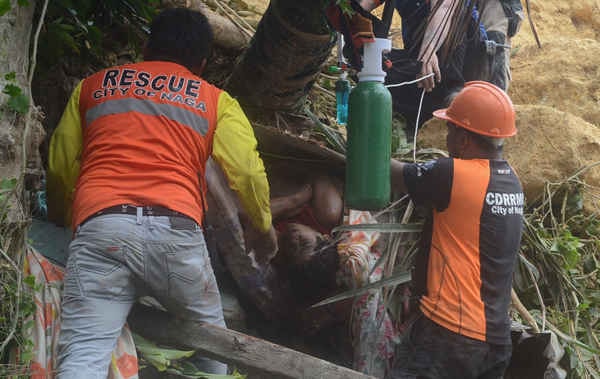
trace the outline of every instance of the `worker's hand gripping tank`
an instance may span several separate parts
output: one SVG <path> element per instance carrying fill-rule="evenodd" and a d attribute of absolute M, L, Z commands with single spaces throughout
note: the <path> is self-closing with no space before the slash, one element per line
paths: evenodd
<path fill-rule="evenodd" d="M 375 42 L 364 44 L 363 69 L 358 73 L 359 83 L 350 93 L 347 132 L 347 160 L 345 194 L 346 206 L 353 209 L 366 210 L 375 210 L 380 209 L 388 205 L 390 198 L 390 169 L 391 147 L 392 103 L 390 91 L 383 85 L 386 73 L 382 68 L 382 52 L 391 48 L 391 40 L 375 38 Z"/>

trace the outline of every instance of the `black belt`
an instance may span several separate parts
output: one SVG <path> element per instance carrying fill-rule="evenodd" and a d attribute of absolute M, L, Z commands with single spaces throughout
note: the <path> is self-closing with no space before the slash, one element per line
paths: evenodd
<path fill-rule="evenodd" d="M 111 206 L 93 214 L 79 225 L 82 225 L 89 220 L 95 217 L 106 214 L 120 214 L 137 215 L 137 208 L 142 208 L 142 216 L 165 216 L 170 218 L 171 226 L 174 229 L 191 230 L 195 230 L 198 225 L 195 220 L 184 214 L 161 206 L 137 206 L 124 204 L 122 205 Z"/>
<path fill-rule="evenodd" d="M 156 216 L 179 217 L 184 217 L 189 218 L 189 216 L 162 206 L 144 206 L 122 205 L 118 205 L 106 208 L 93 215 L 96 216 L 106 214 L 124 214 L 137 215 L 137 208 L 143 208 L 142 215 L 145 216 Z"/>

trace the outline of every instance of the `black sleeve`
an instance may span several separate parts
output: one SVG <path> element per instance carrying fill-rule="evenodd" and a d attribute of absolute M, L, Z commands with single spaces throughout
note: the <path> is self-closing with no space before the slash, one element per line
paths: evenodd
<path fill-rule="evenodd" d="M 417 205 L 430 206 L 435 207 L 438 211 L 442 211 L 448 207 L 451 193 L 453 174 L 453 160 L 450 158 L 441 158 L 443 159 L 434 160 L 423 163 L 413 164 L 409 164 L 404 167 L 404 181 L 410 196 Z"/>

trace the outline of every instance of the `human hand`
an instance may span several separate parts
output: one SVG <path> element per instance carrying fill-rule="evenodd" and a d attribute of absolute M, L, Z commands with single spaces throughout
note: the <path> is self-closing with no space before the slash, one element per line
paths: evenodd
<path fill-rule="evenodd" d="M 259 265 L 264 266 L 268 264 L 276 255 L 278 251 L 278 245 L 277 234 L 274 228 L 271 226 L 267 232 L 262 233 L 254 228 L 250 230 L 246 229 L 244 233 L 247 250 L 253 252 L 255 260 Z"/>
<path fill-rule="evenodd" d="M 362 7 L 361 8 L 368 12 L 370 12 L 381 5 L 381 2 L 377 0 L 360 0 L 358 4 Z"/>
<path fill-rule="evenodd" d="M 422 61 L 422 67 L 420 75 L 419 73 L 419 78 L 429 75 L 433 73 L 434 75 L 420 81 L 416 84 L 419 88 L 423 88 L 427 92 L 431 92 L 434 87 L 435 89 L 435 83 L 441 81 L 441 73 L 439 67 L 438 56 L 434 53 L 429 54 L 425 54 L 426 59 Z"/>

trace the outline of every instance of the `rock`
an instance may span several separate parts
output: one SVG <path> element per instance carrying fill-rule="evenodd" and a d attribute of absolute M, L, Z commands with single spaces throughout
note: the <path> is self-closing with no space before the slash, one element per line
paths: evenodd
<path fill-rule="evenodd" d="M 534 378 L 555 379 L 565 379 L 567 373 L 564 368 L 560 366 L 560 361 L 564 354 L 564 350 L 554 333 L 549 331 L 533 334 L 526 330 L 521 328 L 516 328 L 513 326 L 511 330 L 513 345 L 513 351 L 510 363 L 505 375 L 506 379 Z"/>
<path fill-rule="evenodd" d="M 567 377 L 567 373 L 563 368 L 559 367 L 557 363 L 553 363 L 549 364 L 544 373 L 544 379 L 564 379 Z"/>
<path fill-rule="evenodd" d="M 550 333 L 550 340 L 543 353 L 546 358 L 555 363 L 560 361 L 564 355 L 565 351 L 558 339 L 555 333 Z"/>

